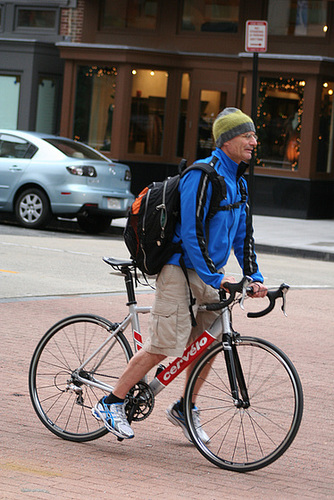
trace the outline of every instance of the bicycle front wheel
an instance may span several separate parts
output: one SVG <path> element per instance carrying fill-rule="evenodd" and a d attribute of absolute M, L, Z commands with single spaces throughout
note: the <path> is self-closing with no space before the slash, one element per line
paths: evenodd
<path fill-rule="evenodd" d="M 302 386 L 297 372 L 289 358 L 279 349 L 269 342 L 251 337 L 238 337 L 234 342 L 234 357 L 239 357 L 245 383 L 249 398 L 249 407 L 237 408 L 232 397 L 227 372 L 223 345 L 219 344 L 208 350 L 195 366 L 187 385 L 185 395 L 185 411 L 188 430 L 195 445 L 204 457 L 220 468 L 240 472 L 246 472 L 263 468 L 278 459 L 291 444 L 297 433 L 302 418 L 303 406 Z M 201 419 L 200 426 L 207 436 L 201 432 L 197 432 L 199 414 Z M 200 413 L 192 412 L 192 401 L 194 401 Z M 210 438 L 209 442 L 203 443 L 203 436 Z"/>
<path fill-rule="evenodd" d="M 113 386 L 125 368 L 132 355 L 132 351 L 126 338 L 121 332 L 108 341 L 115 326 L 106 319 L 92 315 L 76 315 L 64 319 L 50 328 L 42 338 L 36 348 L 31 361 L 29 373 L 29 388 L 32 404 L 38 416 L 44 425 L 52 432 L 63 439 L 80 442 L 96 439 L 102 436 L 108 432 L 104 426 L 92 416 L 91 409 L 102 396 L 109 392 L 77 380 L 78 372 L 82 380 L 101 382 Z M 83 363 L 90 358 L 88 364 Z M 83 365 L 82 370 L 77 369 Z"/>

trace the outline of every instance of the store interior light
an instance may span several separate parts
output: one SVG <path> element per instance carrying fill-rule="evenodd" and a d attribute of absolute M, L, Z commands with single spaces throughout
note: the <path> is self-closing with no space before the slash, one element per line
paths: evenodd
<path fill-rule="evenodd" d="M 153 76 L 155 75 L 155 73 L 152 69 L 152 71 L 150 71 L 150 75 Z"/>

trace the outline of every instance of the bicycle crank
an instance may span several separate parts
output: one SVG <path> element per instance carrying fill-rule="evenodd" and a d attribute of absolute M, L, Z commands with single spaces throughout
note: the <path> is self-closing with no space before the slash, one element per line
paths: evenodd
<path fill-rule="evenodd" d="M 152 412 L 154 407 L 154 395 L 149 385 L 144 382 L 140 381 L 129 391 L 126 397 L 125 402 L 125 413 L 130 424 L 133 421 L 139 421 L 143 420 L 149 416 Z"/>

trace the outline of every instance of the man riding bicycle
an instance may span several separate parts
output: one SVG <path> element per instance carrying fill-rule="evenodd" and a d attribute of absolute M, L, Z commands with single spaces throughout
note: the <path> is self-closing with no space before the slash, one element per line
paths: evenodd
<path fill-rule="evenodd" d="M 146 375 L 149 370 L 161 362 L 168 356 L 182 356 L 184 349 L 206 329 L 212 324 L 219 312 L 208 311 L 197 313 L 198 304 L 218 301 L 218 289 L 223 288 L 227 282 L 234 282 L 235 278 L 225 276 L 223 268 L 227 262 L 232 248 L 244 275 L 252 277 L 253 297 L 264 297 L 268 290 L 263 284 L 263 277 L 260 273 L 254 248 L 253 229 L 247 201 L 241 203 L 242 197 L 239 181 L 257 143 L 254 124 L 251 118 L 237 108 L 226 108 L 214 120 L 212 132 L 217 146 L 211 156 L 199 161 L 209 163 L 215 158 L 216 163 L 214 167 L 219 175 L 224 176 L 227 190 L 227 198 L 221 201 L 221 205 L 235 205 L 239 208 L 228 210 L 221 209 L 211 219 L 208 216 L 213 187 L 206 174 L 199 170 L 191 170 L 181 178 L 179 186 L 181 207 L 181 217 L 176 227 L 174 239 L 181 242 L 182 252 L 193 296 L 196 300 L 193 310 L 196 317 L 197 326 L 192 327 L 189 311 L 189 290 L 185 275 L 180 266 L 180 253 L 174 254 L 157 276 L 155 299 L 150 318 L 149 335 L 142 349 L 137 352 L 130 361 L 111 394 L 102 398 L 92 410 L 93 416 L 102 421 L 107 429 L 120 438 L 133 438 L 134 434 L 125 414 L 124 401 L 129 390 Z M 167 418 L 175 425 L 180 426 L 186 437 L 190 440 L 185 422 L 183 408 L 183 397 L 167 408 Z M 209 438 L 200 427 L 198 410 L 193 402 L 194 416 L 198 423 L 197 433 L 201 433 L 202 441 L 208 442 Z M 242 180 L 244 190 L 247 190 L 246 181 Z M 187 368 L 187 375 L 191 373 L 192 365 Z"/>

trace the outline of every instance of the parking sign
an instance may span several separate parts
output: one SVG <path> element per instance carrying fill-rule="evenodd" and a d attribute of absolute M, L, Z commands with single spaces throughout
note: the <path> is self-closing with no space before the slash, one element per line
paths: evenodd
<path fill-rule="evenodd" d="M 247 20 L 246 25 L 245 48 L 246 52 L 267 52 L 267 21 L 259 21 Z"/>

